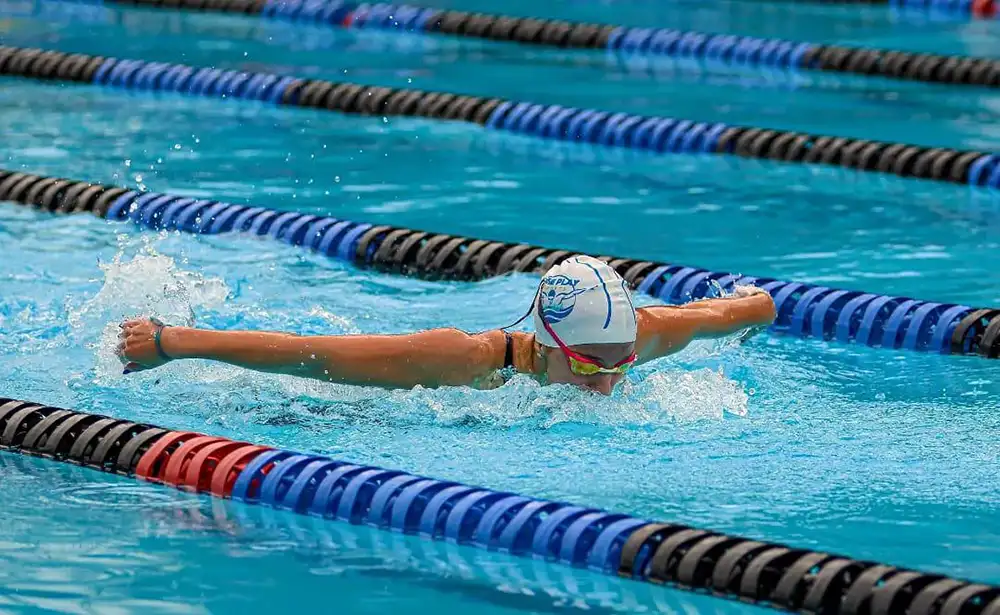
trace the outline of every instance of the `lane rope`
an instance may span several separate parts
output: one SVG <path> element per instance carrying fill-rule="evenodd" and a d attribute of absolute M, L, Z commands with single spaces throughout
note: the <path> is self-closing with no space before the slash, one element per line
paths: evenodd
<path fill-rule="evenodd" d="M 245 506 L 214 497 L 205 505 L 198 496 L 177 500 L 177 506 L 157 508 L 152 514 L 152 520 L 164 520 L 173 525 L 205 527 L 206 522 L 227 536 L 252 532 L 259 541 L 278 531 L 283 541 L 291 534 L 297 543 L 360 552 L 392 567 L 395 580 L 427 587 L 445 580 L 476 578 L 476 588 L 492 592 L 510 609 L 533 612 L 551 602 L 552 591 L 567 599 L 567 613 L 584 612 L 603 615 L 640 611 L 652 614 L 696 613 L 697 594 L 664 590 L 653 583 L 637 583 L 611 575 L 579 575 L 574 568 L 521 558 L 500 562 L 486 550 L 470 549 L 443 541 L 414 539 L 401 533 L 373 530 L 367 526 L 330 522 L 324 519 L 288 514 L 268 506 Z M 96 478 L 90 468 L 65 463 L 55 464 L 32 455 L 8 453 L 0 455 L 0 475 L 7 477 L 20 473 L 40 482 L 92 482 Z M 736 611 L 724 608 L 718 615 Z"/>
<path fill-rule="evenodd" d="M 855 80 L 846 80 L 835 74 L 816 72 L 770 70 L 731 66 L 724 72 L 697 58 L 667 57 L 644 54 L 578 54 L 571 50 L 556 50 L 534 61 L 542 65 L 601 69 L 629 75 L 631 80 L 658 81 L 681 79 L 685 81 L 728 87 L 737 86 L 744 89 L 791 90 L 818 88 L 824 91 L 866 92 L 866 84 Z M 290 46 L 299 51 L 337 50 L 352 53 L 412 53 L 431 52 L 438 64 L 460 61 L 478 62 L 491 58 L 491 51 L 473 46 L 441 46 L 437 37 L 383 36 L 357 38 L 344 49 L 344 41 L 319 31 L 304 35 L 294 21 L 248 20 L 242 24 L 230 23 L 223 28 L 226 36 L 234 40 L 251 40 L 269 45 Z M 117 4 L 70 0 L 0 0 L 0 14 L 12 18 L 27 17 L 62 23 L 111 24 L 125 28 L 131 36 L 153 36 L 163 33 L 220 36 L 219 24 L 212 20 L 193 22 L 186 18 L 199 14 L 186 11 L 161 11 L 155 14 L 143 11 L 123 11 Z"/>
<path fill-rule="evenodd" d="M 373 116 L 402 116 L 471 122 L 489 129 L 552 140 L 581 142 L 661 153 L 718 154 L 796 163 L 835 165 L 862 171 L 894 174 L 898 176 L 1000 188 L 1000 154 L 865 140 L 689 120 L 512 101 L 501 99 L 298 78 L 291 76 L 66 53 L 43 49 L 0 46 L 0 74 L 42 80 L 76 82 L 129 90 L 173 92 L 190 96 L 247 100 Z"/>
<path fill-rule="evenodd" d="M 990 19 L 997 16 L 996 0 L 780 0 L 796 4 L 854 5 L 887 6 L 900 11 L 922 11 L 937 14 L 960 16 L 969 16 L 981 19 Z"/>
<path fill-rule="evenodd" d="M 792 41 L 779 39 L 688 31 L 665 28 L 630 27 L 569 22 L 420 7 L 404 4 L 343 2 L 337 0 L 105 0 L 108 4 L 232 13 L 336 27 L 431 33 L 561 48 L 594 49 L 619 53 L 702 59 L 706 61 L 742 67 L 813 70 L 957 85 L 1000 87 L 1000 60 Z M 996 14 L 995 0 L 892 0 L 893 5 L 947 7 L 951 11 L 988 17 Z"/>
<path fill-rule="evenodd" d="M 88 212 L 111 221 L 130 221 L 140 227 L 197 234 L 246 233 L 309 249 L 355 265 L 392 273 L 435 279 L 473 280 L 514 273 L 540 274 L 577 253 L 566 250 L 449 235 L 384 225 L 355 222 L 330 217 L 115 187 L 55 177 L 0 170 L 0 200 L 18 203 L 51 213 Z M 778 316 L 769 331 L 800 337 L 878 347 L 997 358 L 1000 353 L 1000 309 L 981 308 L 723 272 L 663 262 L 646 261 L 601 255 L 634 289 L 673 305 L 725 294 L 738 284 L 755 284 L 772 294 Z"/>
<path fill-rule="evenodd" d="M 392 531 L 591 570 L 601 573 L 797 612 L 932 615 L 940 613 L 989 614 L 1000 608 L 1000 588 L 888 565 L 668 523 L 660 523 L 594 508 L 544 500 L 315 455 L 272 448 L 194 432 L 180 431 L 0 397 L 0 449 L 70 463 L 175 488 L 306 515 Z"/>

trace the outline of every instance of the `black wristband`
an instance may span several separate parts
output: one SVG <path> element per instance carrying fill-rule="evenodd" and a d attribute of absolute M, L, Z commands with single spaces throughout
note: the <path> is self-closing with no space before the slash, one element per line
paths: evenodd
<path fill-rule="evenodd" d="M 159 319 L 152 317 L 148 320 L 158 327 L 156 328 L 154 335 L 154 341 L 157 353 L 160 357 L 166 361 L 171 361 L 175 359 L 166 354 L 162 347 L 161 338 L 162 331 L 169 326 L 164 324 Z"/>

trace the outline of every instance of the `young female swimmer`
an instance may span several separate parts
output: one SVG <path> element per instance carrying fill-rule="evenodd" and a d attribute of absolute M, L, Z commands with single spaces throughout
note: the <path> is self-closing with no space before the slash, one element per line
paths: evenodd
<path fill-rule="evenodd" d="M 774 303 L 767 291 L 754 287 L 738 287 L 732 296 L 693 302 L 684 305 L 635 308 L 625 281 L 603 261 L 578 255 L 550 269 L 543 277 L 529 313 L 534 317 L 535 333 L 511 332 L 501 329 L 473 335 L 449 327 L 401 335 L 298 336 L 293 334 L 257 331 L 219 331 L 167 326 L 150 317 L 122 323 L 118 353 L 128 373 L 155 368 L 172 360 L 197 358 L 218 361 L 254 370 L 302 376 L 332 382 L 390 388 L 461 386 L 492 388 L 503 384 L 514 372 L 530 374 L 544 384 L 568 383 L 609 396 L 627 371 L 635 365 L 675 353 L 695 339 L 721 337 L 747 329 L 769 326 L 776 316 Z"/>

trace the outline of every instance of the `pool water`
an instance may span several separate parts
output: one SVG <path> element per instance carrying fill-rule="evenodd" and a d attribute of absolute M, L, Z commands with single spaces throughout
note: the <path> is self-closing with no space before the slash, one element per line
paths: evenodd
<path fill-rule="evenodd" d="M 440 390 L 387 391 L 322 384 L 193 361 L 124 377 L 113 351 L 119 319 L 152 312 L 172 323 L 316 333 L 402 332 L 443 325 L 478 330 L 504 325 L 523 313 L 538 279 L 515 276 L 474 283 L 429 282 L 363 271 L 290 246 L 246 237 L 155 234 L 85 216 L 55 218 L 6 204 L 0 214 L 0 395 L 328 455 L 438 477 L 995 583 L 1000 581 L 1000 524 L 994 515 L 998 378 L 993 364 L 982 359 L 874 349 L 774 336 L 697 343 L 683 353 L 643 367 L 610 399 L 518 379 L 498 391 Z M 679 263 L 971 305 L 998 305 L 996 197 L 984 190 L 823 168 L 695 156 L 657 157 L 487 133 L 471 125 L 359 117 L 246 104 L 0 79 L 0 167 L 438 231 Z M 321 610 L 355 613 L 471 608 L 486 615 L 528 612 L 747 612 L 757 608 L 568 569 L 183 494 L 82 469 L 0 452 L 0 610 L 15 612 L 261 612 Z M 0 4 L 0 43 L 451 91 L 996 151 L 1000 100 L 992 91 L 814 74 L 770 75 L 694 65 L 624 63 L 597 53 L 567 53 L 440 37 L 329 30 L 233 17 L 76 6 L 47 2 Z M 512 3 L 505 12 L 985 55 L 1000 26 L 994 22 L 941 21 L 879 9 L 774 3 L 759 12 L 740 2 L 578 3 Z M 488 3 L 465 0 L 456 7 L 487 11 Z"/>

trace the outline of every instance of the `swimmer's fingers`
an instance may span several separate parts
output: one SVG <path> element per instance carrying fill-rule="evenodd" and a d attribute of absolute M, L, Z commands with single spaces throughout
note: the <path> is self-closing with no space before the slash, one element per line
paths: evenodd
<path fill-rule="evenodd" d="M 118 343 L 116 347 L 116 353 L 119 359 L 124 365 L 124 374 L 152 369 L 161 365 L 166 362 L 160 354 L 157 346 L 156 335 L 163 325 L 154 319 L 145 317 L 136 319 L 125 320 L 119 324 Z"/>
<path fill-rule="evenodd" d="M 153 330 L 159 326 L 158 322 L 155 322 L 151 317 L 130 318 L 119 324 L 120 329 L 126 332 Z"/>
<path fill-rule="evenodd" d="M 142 341 L 148 341 L 152 342 L 152 336 L 146 336 L 136 332 L 123 330 L 118 337 L 118 342 L 115 349 L 115 353 L 124 364 L 128 359 L 129 355 L 141 351 Z"/>
<path fill-rule="evenodd" d="M 138 366 L 139 365 L 130 359 L 128 349 L 129 344 L 126 340 L 122 340 L 117 345 L 115 349 L 115 353 L 121 363 L 126 365 L 126 370 L 129 370 L 128 365 Z M 138 371 L 137 369 L 133 369 L 130 371 Z"/>
<path fill-rule="evenodd" d="M 123 343 L 129 340 L 135 339 L 136 333 L 135 329 L 129 329 L 121 328 L 118 333 L 117 338 L 120 343 Z"/>
<path fill-rule="evenodd" d="M 754 295 L 766 292 L 764 289 L 751 285 L 742 285 L 734 287 L 731 296 L 739 298 L 743 298 L 750 297 Z"/>
<path fill-rule="evenodd" d="M 143 366 L 138 363 L 134 362 L 129 362 L 124 365 L 123 374 L 126 375 L 131 373 L 143 371 L 149 368 Z"/>
<path fill-rule="evenodd" d="M 155 337 L 155 333 L 156 329 L 152 323 L 146 319 L 140 320 L 130 320 L 119 324 L 119 329 L 118 339 L 134 345 L 146 341 L 152 342 Z"/>
<path fill-rule="evenodd" d="M 146 320 L 132 319 L 133 320 L 128 320 L 120 324 L 120 328 L 127 334 L 129 333 L 133 333 L 142 329 L 144 325 L 150 324 Z"/>

